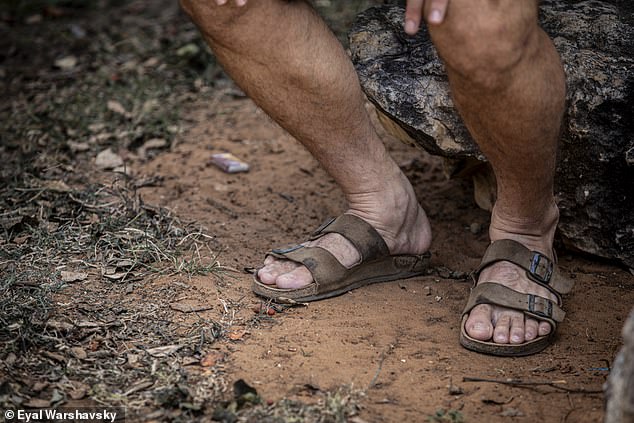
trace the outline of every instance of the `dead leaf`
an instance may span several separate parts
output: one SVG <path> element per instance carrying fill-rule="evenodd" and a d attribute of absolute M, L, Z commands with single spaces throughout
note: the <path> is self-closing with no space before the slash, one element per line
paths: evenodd
<path fill-rule="evenodd" d="M 130 268 L 135 266 L 136 262 L 128 259 L 122 259 L 124 260 L 119 260 L 114 264 L 116 267 L 117 268 Z"/>
<path fill-rule="evenodd" d="M 14 243 L 18 245 L 24 244 L 31 236 L 30 234 L 26 234 L 24 235 L 16 236 L 13 240 Z"/>
<path fill-rule="evenodd" d="M 196 44 L 192 43 L 189 43 L 177 49 L 176 54 L 177 56 L 190 58 L 195 56 L 200 52 L 200 48 Z"/>
<path fill-rule="evenodd" d="M 184 346 L 180 345 L 169 345 L 165 346 L 157 347 L 146 350 L 146 352 L 152 356 L 157 358 L 166 357 L 180 350 Z"/>
<path fill-rule="evenodd" d="M 72 400 L 79 400 L 85 398 L 90 388 L 88 385 L 83 384 L 79 382 L 74 382 L 78 385 L 68 392 L 68 394 Z"/>
<path fill-rule="evenodd" d="M 110 100 L 107 102 L 107 106 L 108 110 L 121 115 L 127 118 L 129 118 L 131 115 L 124 107 L 121 103 L 115 100 Z"/>
<path fill-rule="evenodd" d="M 61 274 L 61 278 L 63 282 L 73 282 L 82 281 L 88 278 L 88 273 L 78 272 L 66 271 L 62 271 Z"/>
<path fill-rule="evenodd" d="M 202 311 L 210 310 L 214 307 L 208 306 L 194 306 L 186 304 L 178 303 L 172 303 L 168 306 L 173 310 L 185 313 L 199 312 Z"/>
<path fill-rule="evenodd" d="M 45 181 L 42 186 L 44 188 L 48 190 L 53 192 L 66 193 L 71 192 L 72 190 L 66 183 L 60 180 L 51 180 L 49 181 Z"/>
<path fill-rule="evenodd" d="M 73 56 L 74 55 L 71 55 L 58 59 L 54 62 L 55 67 L 56 67 L 62 70 L 70 70 L 76 67 L 78 61 L 77 57 Z"/>
<path fill-rule="evenodd" d="M 143 380 L 145 381 L 140 381 L 135 384 L 122 395 L 127 396 L 133 393 L 137 392 L 142 391 L 154 385 L 154 382 L 149 380 Z"/>
<path fill-rule="evenodd" d="M 46 327 L 49 328 L 62 331 L 69 331 L 73 329 L 75 325 L 65 322 L 58 321 L 54 320 L 48 320 L 46 323 Z"/>
<path fill-rule="evenodd" d="M 23 405 L 27 407 L 39 409 L 49 408 L 51 406 L 51 402 L 52 401 L 35 398 L 31 398 L 28 402 L 24 403 Z"/>
<path fill-rule="evenodd" d="M 126 272 L 119 272 L 121 273 L 109 274 L 104 274 L 103 276 L 109 279 L 113 280 L 117 280 L 122 279 L 127 275 L 130 273 Z"/>
<path fill-rule="evenodd" d="M 13 366 L 15 363 L 17 359 L 17 356 L 12 352 L 6 356 L 6 357 L 4 361 L 7 366 Z"/>
<path fill-rule="evenodd" d="M 103 325 L 97 322 L 87 321 L 80 321 L 75 323 L 76 326 L 82 328 L 97 328 L 103 326 Z"/>
<path fill-rule="evenodd" d="M 67 141 L 67 144 L 69 148 L 73 153 L 84 152 L 89 150 L 90 148 L 89 144 L 85 142 L 81 142 Z"/>
<path fill-rule="evenodd" d="M 37 24 L 42 22 L 43 18 L 44 17 L 40 14 L 36 14 L 26 17 L 25 22 L 28 25 L 32 25 Z"/>
<path fill-rule="evenodd" d="M 200 360 L 193 357 L 184 357 L 181 364 L 183 365 L 181 366 L 187 366 L 196 364 L 200 364 Z"/>
<path fill-rule="evenodd" d="M 38 393 L 47 388 L 50 384 L 47 382 L 35 382 L 31 388 L 32 391 Z"/>
<path fill-rule="evenodd" d="M 505 410 L 500 413 L 501 416 L 506 417 L 522 417 L 525 415 L 521 410 L 514 408 L 508 407 L 510 408 L 503 409 Z"/>
<path fill-rule="evenodd" d="M 20 223 L 24 220 L 24 216 L 17 216 L 13 217 L 0 217 L 0 224 L 3 228 L 8 230 Z"/>
<path fill-rule="evenodd" d="M 247 330 L 241 329 L 236 329 L 231 331 L 230 331 L 228 335 L 229 339 L 234 341 L 241 340 L 248 332 Z"/>
<path fill-rule="evenodd" d="M 63 355 L 55 353 L 48 351 L 43 351 L 42 354 L 47 357 L 51 359 L 61 363 L 65 362 L 66 358 Z"/>
<path fill-rule="evenodd" d="M 94 339 L 90 341 L 87 347 L 90 351 L 94 352 L 98 350 L 100 346 L 101 342 L 99 339 Z"/>
<path fill-rule="evenodd" d="M 107 126 L 103 123 L 94 123 L 89 125 L 88 124 L 88 129 L 92 132 L 94 133 L 99 132 Z"/>
<path fill-rule="evenodd" d="M 154 138 L 145 142 L 137 151 L 138 154 L 141 159 L 145 159 L 147 154 L 147 150 L 154 149 L 159 149 L 167 147 L 169 145 L 165 139 L 158 138 Z"/>
<path fill-rule="evenodd" d="M 222 352 L 218 351 L 212 351 L 204 356 L 200 362 L 201 367 L 212 367 L 223 360 L 224 359 L 224 355 Z"/>
<path fill-rule="evenodd" d="M 87 353 L 83 348 L 79 347 L 72 347 L 71 350 L 72 355 L 78 359 L 82 360 L 87 358 Z"/>

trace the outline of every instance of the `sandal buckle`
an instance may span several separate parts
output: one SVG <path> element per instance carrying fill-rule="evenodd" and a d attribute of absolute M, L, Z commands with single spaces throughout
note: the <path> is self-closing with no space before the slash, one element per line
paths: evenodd
<path fill-rule="evenodd" d="M 550 300 L 530 294 L 529 295 L 529 301 L 528 308 L 530 312 L 543 317 L 548 318 L 552 318 L 553 310 L 553 302 Z"/>
<path fill-rule="evenodd" d="M 536 280 L 544 284 L 548 285 L 552 276 L 554 268 L 553 262 L 547 257 L 539 252 L 533 251 L 533 256 L 530 263 L 529 274 Z"/>

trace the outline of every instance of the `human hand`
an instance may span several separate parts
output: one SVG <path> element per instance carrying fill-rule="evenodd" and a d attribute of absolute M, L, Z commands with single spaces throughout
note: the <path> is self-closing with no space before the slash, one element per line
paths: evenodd
<path fill-rule="evenodd" d="M 245 6 L 246 5 L 248 0 L 235 0 L 235 4 L 239 7 Z M 217 5 L 221 6 L 226 4 L 227 2 L 227 0 L 215 0 Z"/>
<path fill-rule="evenodd" d="M 418 32 L 423 14 L 428 24 L 436 25 L 441 24 L 444 20 L 449 0 L 407 0 L 404 27 L 406 33 L 410 35 L 414 35 Z"/>

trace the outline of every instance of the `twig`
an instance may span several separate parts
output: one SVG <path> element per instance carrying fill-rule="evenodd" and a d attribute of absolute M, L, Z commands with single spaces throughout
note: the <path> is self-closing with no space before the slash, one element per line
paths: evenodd
<path fill-rule="evenodd" d="M 386 357 L 386 353 L 382 352 L 379 362 L 378 367 L 374 376 L 370 382 L 368 388 L 369 389 L 373 388 L 377 380 L 382 369 L 383 364 Z"/>
<path fill-rule="evenodd" d="M 587 390 L 583 388 L 569 388 L 561 385 L 568 383 L 564 380 L 548 381 L 526 381 L 518 379 L 509 379 L 503 380 L 472 377 L 463 377 L 463 382 L 478 382 L 495 383 L 513 386 L 549 386 L 567 392 L 571 393 L 594 394 L 603 393 L 603 390 Z"/>

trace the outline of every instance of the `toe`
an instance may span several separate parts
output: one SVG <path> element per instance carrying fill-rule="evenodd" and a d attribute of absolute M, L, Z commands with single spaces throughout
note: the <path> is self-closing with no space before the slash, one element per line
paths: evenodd
<path fill-rule="evenodd" d="M 312 279 L 312 275 L 311 274 L 306 267 L 301 266 L 289 272 L 279 275 L 274 283 L 280 288 L 285 289 L 295 289 L 303 287 L 311 283 Z"/>
<path fill-rule="evenodd" d="M 495 323 L 493 338 L 496 343 L 505 344 L 509 343 L 511 324 L 511 315 L 507 313 L 504 313 L 500 315 Z"/>
<path fill-rule="evenodd" d="M 539 323 L 539 328 L 538 330 L 539 336 L 545 336 L 549 334 L 550 334 L 552 329 L 550 324 L 547 322 L 543 321 Z"/>
<path fill-rule="evenodd" d="M 537 338 L 538 334 L 539 327 L 539 323 L 534 319 L 527 318 L 525 322 L 525 332 L 524 336 L 526 341 L 531 341 Z"/>
<path fill-rule="evenodd" d="M 261 282 L 265 284 L 270 285 L 275 284 L 276 279 L 278 275 L 274 268 L 270 265 L 263 267 L 257 271 L 257 279 Z"/>
<path fill-rule="evenodd" d="M 525 342 L 525 325 L 524 318 L 523 314 L 515 314 L 511 317 L 510 339 L 510 343 L 515 344 L 520 344 Z"/>
<path fill-rule="evenodd" d="M 265 259 L 263 267 L 257 271 L 257 276 L 260 281 L 265 284 L 271 285 L 275 284 L 280 275 L 290 272 L 297 268 L 299 265 L 288 260 L 281 260 L 270 256 Z"/>
<path fill-rule="evenodd" d="M 474 307 L 471 311 L 465 325 L 466 332 L 472 338 L 484 341 L 490 340 L 493 334 L 492 313 L 492 308 L 488 305 L 484 304 Z"/>

